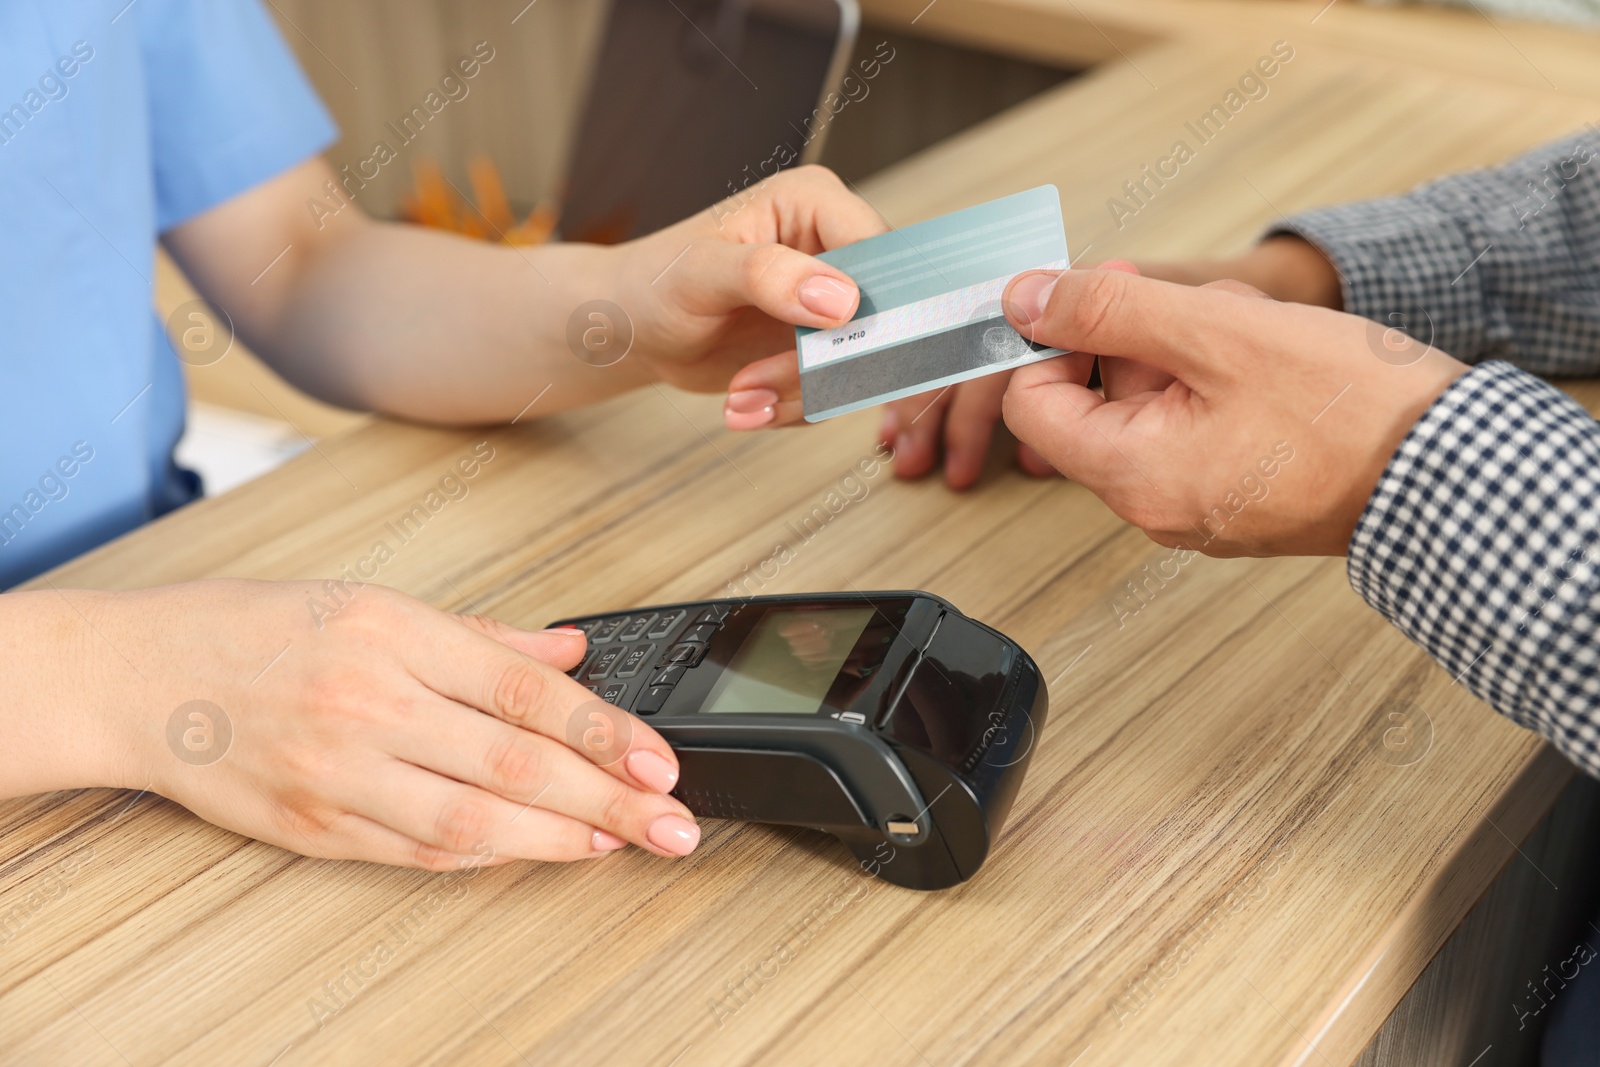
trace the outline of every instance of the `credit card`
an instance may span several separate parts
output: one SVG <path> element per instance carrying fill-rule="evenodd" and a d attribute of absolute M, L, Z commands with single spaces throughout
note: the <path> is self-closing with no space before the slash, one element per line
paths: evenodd
<path fill-rule="evenodd" d="M 1045 185 L 822 253 L 819 258 L 849 275 L 861 290 L 860 308 L 854 320 L 832 329 L 796 328 L 804 419 L 813 422 L 1060 355 L 1062 350 L 1032 343 L 1008 324 L 999 301 L 1010 278 L 1029 269 L 1065 269 L 1069 262 L 1058 189 Z"/>

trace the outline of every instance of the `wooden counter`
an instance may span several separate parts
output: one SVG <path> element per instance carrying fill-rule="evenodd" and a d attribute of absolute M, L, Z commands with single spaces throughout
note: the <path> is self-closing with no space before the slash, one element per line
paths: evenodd
<path fill-rule="evenodd" d="M 1028 480 L 998 465 L 974 493 L 872 478 L 765 590 L 929 588 L 1022 641 L 1051 679 L 1051 718 L 1002 842 L 978 878 L 952 891 L 921 895 L 864 878 L 834 841 L 811 832 L 710 822 L 700 851 L 677 863 L 630 851 L 596 863 L 487 869 L 469 880 L 303 858 L 217 830 L 160 798 L 96 791 L 0 803 L 0 912 L 23 915 L 0 933 L 0 1060 L 28 1063 L 178 1063 L 817 1064 L 1338 1065 L 1352 1061 L 1570 778 L 1566 762 L 1472 698 L 1349 591 L 1340 560 L 1191 561 L 1132 605 L 1125 586 L 1167 557 L 1076 485 Z M 1402 189 L 1427 176 L 1499 159 L 1600 116 L 1595 36 L 1488 22 L 1474 15 L 1333 7 L 1312 24 L 1318 5 L 936 1 L 914 26 L 1025 53 L 1100 61 L 1099 69 L 883 174 L 863 191 L 895 225 L 1048 181 L 1061 187 L 1073 255 L 1174 256 L 1235 250 L 1282 210 Z M 650 388 L 587 412 L 487 434 L 497 453 L 465 500 L 441 513 L 383 569 L 380 579 L 446 608 L 480 610 L 526 626 L 585 611 L 717 595 L 754 565 L 872 449 L 870 412 L 801 431 L 736 437 L 721 429 L 718 400 Z M 56 571 L 55 584 L 123 588 L 208 576 L 329 577 L 357 558 L 481 436 L 377 423 L 330 442 L 241 490 L 187 509 Z M 1121 230 L 1104 205 L 1281 38 L 1296 50 L 1269 88 Z M 1403 766 L 1383 745 L 1395 709 L 1432 725 L 1427 753 Z M 925 1 L 880 0 L 869 10 L 890 25 L 909 25 Z M 361 963 L 386 939 L 393 955 L 379 967 Z"/>

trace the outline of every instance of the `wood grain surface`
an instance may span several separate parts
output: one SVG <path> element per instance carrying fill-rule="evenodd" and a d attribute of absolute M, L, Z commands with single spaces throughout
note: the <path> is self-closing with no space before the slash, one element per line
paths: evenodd
<path fill-rule="evenodd" d="M 829 498 L 874 444 L 871 412 L 792 432 L 736 436 L 721 429 L 718 400 L 651 387 L 588 411 L 502 430 L 461 434 L 375 421 L 232 493 L 190 507 L 54 572 L 58 587 L 126 588 L 207 576 L 330 577 L 361 556 L 480 439 L 495 449 L 482 474 L 383 567 L 379 579 L 439 605 L 533 625 L 570 614 L 722 594 L 786 541 L 795 558 L 757 592 L 925 587 L 1020 640 L 1050 678 L 1051 716 L 1003 839 L 975 880 L 936 895 L 900 890 L 863 876 L 833 840 L 811 832 L 709 821 L 698 853 L 674 863 L 631 850 L 597 862 L 432 875 L 295 856 L 212 827 L 159 797 L 93 790 L 0 803 L 0 1061 L 30 1063 L 850 1064 L 1349 1064 L 1562 789 L 1572 771 L 1556 754 L 1476 701 L 1353 595 L 1338 560 L 1190 561 L 1179 566 L 1074 484 L 1026 479 L 999 461 L 973 493 L 869 477 L 811 541 L 788 527 Z M 1099 69 L 882 174 L 862 191 L 897 226 L 1048 180 L 1061 188 L 1073 254 L 1171 256 L 1235 251 L 1282 211 L 1401 189 L 1432 175 L 1498 160 L 1596 116 L 1595 95 L 1517 74 L 1497 27 L 1448 14 L 1368 11 L 1264 4 L 1191 4 L 1161 27 L 1169 6 L 1120 5 Z M 1118 230 L 1104 204 L 1298 21 L 1294 61 L 1145 208 Z M 915 25 L 1033 53 L 1091 40 L 1101 4 L 939 1 Z M 1487 74 L 1397 54 L 1396 36 L 1436 29 L 1485 58 Z M 1402 763 L 1383 742 L 1396 709 L 1431 731 L 1415 762 Z M 1595 40 L 1540 32 L 1536 61 L 1576 68 Z M 908 25 L 919 4 L 870 4 L 888 24 Z M 1308 421 L 1329 398 L 1305 397 Z"/>

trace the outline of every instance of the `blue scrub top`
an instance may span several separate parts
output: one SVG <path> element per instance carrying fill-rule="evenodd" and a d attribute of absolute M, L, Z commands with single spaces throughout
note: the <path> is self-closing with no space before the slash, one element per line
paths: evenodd
<path fill-rule="evenodd" d="M 185 392 L 180 365 L 153 310 L 154 251 L 158 235 L 321 151 L 335 139 L 335 126 L 257 0 L 5 0 L 0 5 L 0 441 L 0 588 L 6 588 L 197 497 L 199 481 L 171 459 L 184 425 Z"/>

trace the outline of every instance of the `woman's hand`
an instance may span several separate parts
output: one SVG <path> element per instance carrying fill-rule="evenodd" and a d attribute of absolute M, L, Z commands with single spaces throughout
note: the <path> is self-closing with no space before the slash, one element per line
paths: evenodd
<path fill-rule="evenodd" d="M 964 382 L 942 391 L 904 399 L 887 404 L 879 437 L 895 450 L 894 471 L 899 478 L 919 478 L 942 467 L 946 484 L 957 489 L 971 487 L 981 475 L 1001 414 L 1002 399 L 1013 374 L 1006 372 Z M 1147 276 L 1194 286 L 1230 279 L 1240 281 L 1278 300 L 1312 304 L 1339 310 L 1342 305 L 1339 275 L 1333 266 L 1313 245 L 1293 235 L 1273 236 L 1233 259 L 1161 262 L 1141 265 L 1137 271 Z M 1017 465 L 1028 474 L 1044 477 L 1055 473 L 1048 461 L 1026 443 L 1017 444 Z M 1148 375 L 1147 371 L 1113 361 L 1102 363 L 1102 375 Z M 1112 269 L 1133 269 L 1131 265 L 1112 265 Z M 1087 374 L 1087 365 L 1080 362 L 1077 368 Z"/>
<path fill-rule="evenodd" d="M 678 779 L 675 755 L 651 727 L 600 700 L 563 673 L 581 662 L 587 641 L 577 630 L 525 632 L 482 617 L 449 615 L 380 585 L 219 580 L 120 594 L 67 591 L 23 596 L 69 598 L 76 615 L 98 635 L 79 643 L 90 650 L 103 699 L 97 710 L 116 757 L 108 784 L 153 789 L 217 824 L 307 855 L 443 870 L 467 863 L 593 858 L 632 843 L 662 856 L 687 855 L 700 839 L 689 810 L 666 794 Z"/>
<path fill-rule="evenodd" d="M 794 362 L 794 326 L 834 327 L 852 318 L 860 295 L 848 275 L 813 258 L 816 253 L 883 233 L 888 227 L 881 217 L 826 168 L 807 166 L 782 172 L 684 221 L 614 249 L 620 304 L 633 323 L 635 356 L 645 362 L 659 379 L 680 387 L 701 392 L 723 390 L 736 371 L 755 360 L 778 352 Z"/>
<path fill-rule="evenodd" d="M 942 468 L 945 483 L 952 489 L 969 489 L 981 476 L 1001 418 L 1002 401 L 1013 372 L 1007 371 L 969 380 L 932 393 L 909 397 L 886 404 L 878 438 L 894 451 L 894 476 L 904 479 L 917 479 Z M 1016 463 L 1023 472 L 1038 477 L 1054 476 L 1055 470 L 1029 444 L 1016 444 Z"/>
<path fill-rule="evenodd" d="M 1093 271 L 1029 272 L 1012 281 L 1003 300 L 1010 320 L 1023 335 L 1075 353 L 1016 370 L 1003 403 L 1007 425 L 1066 475 L 1100 496 L 1112 510 L 1164 546 L 1192 548 L 1213 555 L 1341 554 L 1387 462 L 1411 425 L 1466 367 L 1446 354 L 1350 314 L 1274 300 L 1238 281 L 1219 281 L 1196 288 L 1139 277 L 1130 263 L 1114 263 Z M 1105 395 L 1085 387 L 1089 362 L 1098 354 Z"/>

